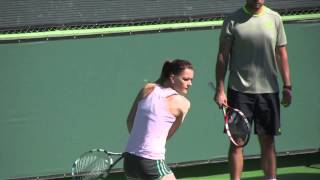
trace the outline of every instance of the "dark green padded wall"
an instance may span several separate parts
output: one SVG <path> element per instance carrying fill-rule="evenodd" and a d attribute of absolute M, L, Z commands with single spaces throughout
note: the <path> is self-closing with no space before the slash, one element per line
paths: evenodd
<path fill-rule="evenodd" d="M 50 41 L 44 42 L 13 44 L 0 44 L 0 147 L 0 178 L 35 176 L 58 174 L 70 172 L 70 167 L 79 154 L 92 148 L 107 148 L 113 151 L 122 151 L 126 143 L 127 133 L 125 120 L 132 102 L 138 90 L 145 82 L 157 79 L 160 73 L 160 69 L 164 60 L 176 58 L 188 59 L 193 62 L 195 70 L 195 78 L 189 96 L 192 104 L 191 109 L 184 124 L 174 137 L 168 142 L 167 151 L 167 162 L 182 162 L 215 158 L 225 157 L 228 145 L 226 136 L 222 134 L 222 115 L 212 100 L 213 93 L 208 86 L 208 82 L 214 79 L 213 72 L 217 50 L 219 30 L 200 30 L 192 31 L 146 34 L 130 36 L 118 36 L 102 38 Z M 320 24 L 287 24 L 288 47 L 294 90 L 293 106 L 288 109 L 282 109 L 283 124 L 283 135 L 277 139 L 278 151 L 300 150 L 320 147 L 320 124 L 316 112 L 320 110 L 319 78 L 320 74 L 318 68 L 320 64 L 319 57 Z M 246 150 L 247 155 L 259 154 L 256 138 L 252 139 Z"/>

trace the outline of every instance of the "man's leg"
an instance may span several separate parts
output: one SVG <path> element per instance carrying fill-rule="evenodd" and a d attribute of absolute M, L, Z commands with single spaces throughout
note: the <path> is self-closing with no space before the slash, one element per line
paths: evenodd
<path fill-rule="evenodd" d="M 236 147 L 231 143 L 230 142 L 229 153 L 229 157 L 230 174 L 231 180 L 240 180 L 242 171 L 243 169 L 243 148 L 237 147 Z"/>
<path fill-rule="evenodd" d="M 261 150 L 261 165 L 265 175 L 266 180 L 267 179 L 276 179 L 276 154 L 275 147 L 274 136 L 266 135 L 259 135 L 259 139 Z"/>

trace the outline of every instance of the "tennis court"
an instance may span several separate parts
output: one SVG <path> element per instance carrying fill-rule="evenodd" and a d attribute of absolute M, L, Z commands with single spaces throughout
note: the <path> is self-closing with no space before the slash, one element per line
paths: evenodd
<path fill-rule="evenodd" d="M 312 166 L 300 166 L 290 167 L 278 168 L 278 177 L 276 178 L 283 180 L 299 180 L 303 179 L 310 180 L 319 180 L 320 178 L 320 165 L 314 165 Z M 226 180 L 230 179 L 228 174 L 220 174 L 216 175 L 199 177 L 181 178 L 181 180 Z M 259 180 L 264 179 L 263 173 L 259 170 L 254 170 L 256 171 L 245 171 L 243 174 L 243 180 Z"/>
<path fill-rule="evenodd" d="M 297 180 L 301 179 L 310 180 L 316 180 L 320 179 L 320 152 L 316 152 L 312 153 L 306 153 L 291 155 L 282 156 L 278 156 L 277 160 L 278 162 L 278 166 L 277 170 L 278 176 L 277 178 L 281 180 Z M 173 168 L 175 174 L 178 179 L 185 180 L 229 180 L 228 167 L 226 160 L 224 162 L 205 164 L 207 163 L 190 166 L 180 167 Z M 259 162 L 259 158 L 250 158 L 245 161 L 245 168 L 242 177 L 243 180 L 259 180 L 264 179 L 263 174 L 260 168 Z M 110 180 L 124 180 L 123 172 L 112 173 L 109 177 Z"/>
<path fill-rule="evenodd" d="M 281 180 L 299 180 L 303 179 L 308 180 L 319 180 L 320 178 L 320 166 L 318 163 L 317 165 L 307 166 L 300 166 L 286 167 L 278 168 L 278 176 L 277 178 Z M 187 177 L 181 178 L 177 177 L 178 179 L 183 180 L 226 180 L 230 179 L 228 173 L 224 173 L 222 174 L 218 174 L 205 176 Z M 253 170 L 251 171 L 244 171 L 243 174 L 242 179 L 245 180 L 259 180 L 264 179 L 263 174 L 261 170 Z M 110 180 L 122 180 L 125 178 L 121 175 L 117 176 L 110 176 Z"/>
<path fill-rule="evenodd" d="M 278 156 L 277 160 L 278 162 L 278 166 L 277 170 L 278 176 L 277 178 L 281 180 L 299 180 L 297 179 L 313 180 L 320 179 L 320 153 L 318 152 L 316 153 L 304 154 L 300 154 L 285 156 Z M 227 162 L 222 163 L 214 164 L 207 166 L 200 166 L 182 170 L 177 172 L 177 175 L 181 177 L 182 180 L 225 180 L 229 179 L 228 168 Z M 242 179 L 247 180 L 253 180 L 264 179 L 259 163 L 260 163 L 259 158 L 255 159 L 249 159 L 245 161 L 245 167 L 244 171 L 242 175 Z"/>

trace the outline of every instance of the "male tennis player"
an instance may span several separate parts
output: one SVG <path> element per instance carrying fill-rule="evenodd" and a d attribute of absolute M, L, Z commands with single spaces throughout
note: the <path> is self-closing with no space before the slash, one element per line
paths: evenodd
<path fill-rule="evenodd" d="M 246 0 L 246 4 L 241 8 L 224 20 L 223 27 L 220 37 L 220 43 L 216 66 L 216 88 L 215 100 L 218 106 L 224 105 L 228 105 L 234 108 L 240 109 L 255 126 L 254 130 L 258 137 L 260 143 L 261 153 L 261 163 L 266 179 L 272 180 L 276 179 L 276 157 L 274 136 L 280 134 L 280 119 L 279 86 L 277 80 L 277 74 L 279 68 L 283 80 L 282 103 L 284 107 L 288 107 L 291 103 L 291 85 L 286 45 L 287 43 L 284 28 L 279 14 L 264 6 L 264 0 Z M 243 168 L 243 149 L 235 146 L 230 143 L 229 154 L 229 159 L 231 171 L 231 179 L 236 180 L 240 179 Z M 224 80 L 228 65 L 230 70 L 228 84 L 227 96 L 226 98 L 224 87 L 225 85 Z"/>

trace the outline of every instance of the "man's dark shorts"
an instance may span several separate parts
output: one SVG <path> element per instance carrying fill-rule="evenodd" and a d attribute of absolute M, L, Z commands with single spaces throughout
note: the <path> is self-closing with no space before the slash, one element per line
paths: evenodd
<path fill-rule="evenodd" d="M 249 122 L 254 124 L 254 130 L 255 134 L 262 135 L 281 135 L 280 122 L 280 108 L 279 93 L 264 93 L 260 94 L 242 93 L 228 88 L 227 97 L 228 95 L 228 105 L 234 108 L 241 110 L 245 115 L 248 119 Z"/>

